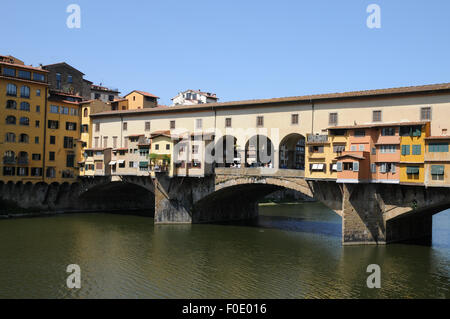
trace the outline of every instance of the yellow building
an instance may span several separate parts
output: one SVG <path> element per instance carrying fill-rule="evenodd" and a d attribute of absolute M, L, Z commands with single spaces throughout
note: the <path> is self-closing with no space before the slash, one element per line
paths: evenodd
<path fill-rule="evenodd" d="M 425 182 L 426 186 L 443 187 L 450 187 L 450 152 L 449 148 L 450 140 L 450 136 L 431 136 L 426 138 L 425 143 L 426 143 L 425 162 Z"/>
<path fill-rule="evenodd" d="M 156 132 L 151 135 L 151 142 L 149 158 L 150 160 L 150 173 L 153 178 L 157 172 L 165 172 L 171 177 L 173 176 L 174 168 L 173 160 L 174 143 L 172 139 L 169 130 L 164 132 Z"/>
<path fill-rule="evenodd" d="M 336 157 L 345 150 L 348 138 L 347 130 L 330 129 L 328 135 L 313 135 L 311 134 L 307 135 L 305 162 L 305 178 L 312 179 L 337 180 L 337 162 Z"/>
<path fill-rule="evenodd" d="M 22 61 L 10 56 L 0 56 L 0 105 L 2 117 L 0 124 L 0 152 L 2 157 L 0 164 L 0 182 L 30 182 L 34 183 L 43 181 L 45 110 L 48 86 L 47 81 L 48 71 L 24 65 Z"/>
<path fill-rule="evenodd" d="M 80 139 L 81 112 L 80 107 L 81 97 L 58 92 L 50 91 L 50 95 L 48 99 L 47 106 L 46 140 L 45 155 L 45 181 L 48 183 L 57 182 L 61 183 L 66 182 L 74 182 L 79 174 L 78 168 L 78 164 L 81 160 L 81 144 L 76 142 Z"/>
<path fill-rule="evenodd" d="M 425 143 L 426 137 L 430 136 L 430 122 L 413 122 L 400 127 L 400 148 L 401 152 L 399 168 L 400 168 L 400 183 L 407 184 L 423 184 L 425 179 L 425 171 L 424 167 L 425 153 Z"/>
<path fill-rule="evenodd" d="M 158 106 L 158 101 L 159 97 L 147 92 L 134 90 L 125 96 L 125 97 L 128 101 L 127 103 L 123 102 L 120 106 L 127 105 L 128 109 L 131 110 L 150 108 L 153 108 Z"/>

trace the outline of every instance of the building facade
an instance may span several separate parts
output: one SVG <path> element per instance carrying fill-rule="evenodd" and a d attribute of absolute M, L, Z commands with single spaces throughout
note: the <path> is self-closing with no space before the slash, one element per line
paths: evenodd
<path fill-rule="evenodd" d="M 171 99 L 173 100 L 172 106 L 181 105 L 192 105 L 210 103 L 217 103 L 219 99 L 217 98 L 216 94 L 208 92 L 203 92 L 200 90 L 186 90 L 188 91 L 181 92 L 177 94 L 178 95 Z"/>

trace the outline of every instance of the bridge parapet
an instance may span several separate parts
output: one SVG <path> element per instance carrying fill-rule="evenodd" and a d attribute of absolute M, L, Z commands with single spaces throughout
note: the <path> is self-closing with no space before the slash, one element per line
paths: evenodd
<path fill-rule="evenodd" d="M 244 176 L 248 176 L 269 177 L 285 177 L 300 178 L 304 178 L 305 174 L 304 170 L 285 169 L 271 168 L 262 167 L 260 168 L 215 168 L 215 175 L 223 175 Z"/>

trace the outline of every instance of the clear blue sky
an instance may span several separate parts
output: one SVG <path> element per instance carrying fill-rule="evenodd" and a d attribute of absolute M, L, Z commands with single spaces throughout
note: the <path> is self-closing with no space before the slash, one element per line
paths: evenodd
<path fill-rule="evenodd" d="M 351 0 L 286 1 L 240 0 L 143 1 L 69 0 L 39 1 L 16 0 L 2 1 L 0 25 L 1 30 L 0 53 L 14 55 L 30 64 L 48 64 L 65 61 L 85 73 L 85 77 L 93 82 L 119 88 L 124 95 L 134 89 L 149 91 L 161 97 L 160 104 L 167 104 L 178 92 L 189 88 L 215 92 L 223 101 L 286 96 L 450 82 L 450 1 L 446 0 L 373 0 L 369 1 Z M 68 29 L 66 7 L 72 3 L 80 4 L 82 21 L 81 29 Z M 373 2 L 381 7 L 381 29 L 368 29 L 366 7 Z"/>

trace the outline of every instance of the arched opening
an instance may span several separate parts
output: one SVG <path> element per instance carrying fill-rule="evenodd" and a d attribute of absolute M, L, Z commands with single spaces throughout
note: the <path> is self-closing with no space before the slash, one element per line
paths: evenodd
<path fill-rule="evenodd" d="M 89 189 L 81 194 L 79 198 L 80 208 L 84 209 L 109 212 L 107 211 L 127 212 L 136 210 L 144 212 L 146 216 L 154 217 L 154 201 L 155 203 L 154 193 L 148 189 L 136 184 L 120 182 L 112 182 L 107 184 L 99 185 Z"/>
<path fill-rule="evenodd" d="M 226 167 L 228 168 L 232 166 L 240 166 L 240 155 L 238 151 L 237 138 L 233 136 L 229 135 L 223 135 L 215 145 L 216 167 Z"/>
<path fill-rule="evenodd" d="M 245 147 L 245 167 L 268 167 L 272 168 L 274 164 L 274 146 L 271 140 L 267 136 L 263 135 L 255 135 L 248 140 Z"/>
<path fill-rule="evenodd" d="M 290 169 L 305 170 L 305 137 L 302 135 L 297 133 L 293 133 L 284 137 L 280 144 L 279 151 L 279 169 Z"/>

